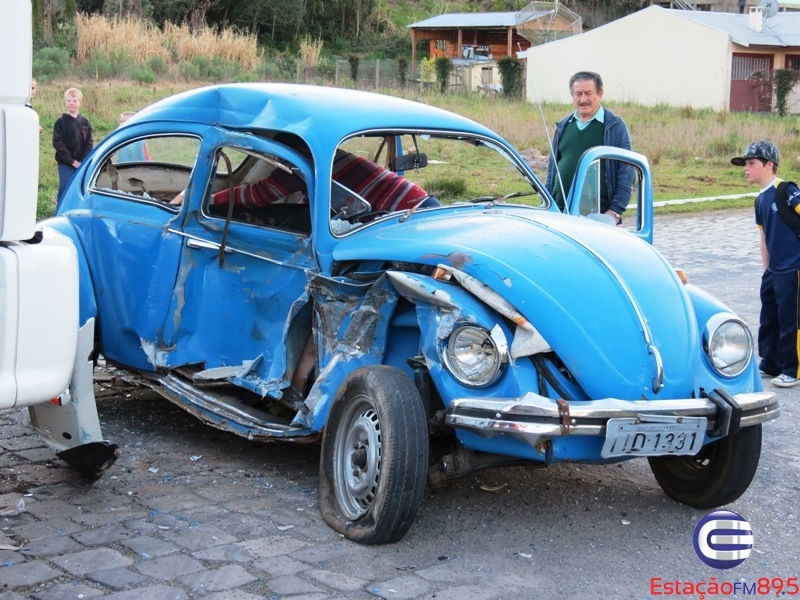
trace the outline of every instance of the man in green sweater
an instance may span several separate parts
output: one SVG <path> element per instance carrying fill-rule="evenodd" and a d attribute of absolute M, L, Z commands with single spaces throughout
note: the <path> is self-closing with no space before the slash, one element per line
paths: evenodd
<path fill-rule="evenodd" d="M 549 159 L 546 186 L 560 208 L 564 208 L 565 199 L 569 194 L 580 156 L 589 148 L 601 145 L 612 146 L 632 150 L 628 128 L 623 120 L 601 105 L 603 94 L 603 82 L 599 74 L 582 70 L 571 77 L 569 83 L 572 100 L 576 110 L 557 124 Z M 605 160 L 600 175 L 600 212 L 610 216 L 618 223 L 630 200 L 633 176 L 633 171 L 631 167 L 618 161 Z"/>

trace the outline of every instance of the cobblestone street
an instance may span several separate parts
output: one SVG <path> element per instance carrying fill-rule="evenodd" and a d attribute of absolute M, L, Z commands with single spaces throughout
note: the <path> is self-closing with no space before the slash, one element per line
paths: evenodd
<path fill-rule="evenodd" d="M 363 546 L 347 541 L 326 526 L 319 513 L 317 496 L 319 449 L 317 445 L 259 444 L 211 428 L 156 395 L 120 384 L 110 371 L 102 371 L 95 384 L 104 435 L 121 447 L 121 459 L 96 484 L 86 485 L 21 422 L 21 411 L 0 413 L 0 600 L 58 600 L 105 597 L 121 600 L 206 599 L 245 600 L 268 598 L 317 600 L 370 598 L 460 600 L 551 598 L 648 598 L 650 578 L 733 581 L 798 575 L 796 544 L 800 514 L 800 440 L 797 389 L 781 390 L 782 417 L 765 426 L 761 464 L 749 491 L 730 507 L 750 520 L 756 541 L 753 556 L 733 571 L 716 571 L 699 562 L 692 548 L 693 525 L 707 513 L 674 503 L 661 492 L 644 459 L 609 466 L 561 465 L 545 469 L 519 467 L 482 472 L 458 481 L 443 493 L 427 492 L 415 523 L 403 541 L 387 546 Z M 751 210 L 656 217 L 655 245 L 675 267 L 683 268 L 693 282 L 720 297 L 755 329 L 761 264 Z"/>

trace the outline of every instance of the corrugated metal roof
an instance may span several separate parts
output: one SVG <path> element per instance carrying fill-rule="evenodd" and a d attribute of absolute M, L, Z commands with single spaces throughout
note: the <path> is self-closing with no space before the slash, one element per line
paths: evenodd
<path fill-rule="evenodd" d="M 477 28 L 500 27 L 512 27 L 518 24 L 519 13 L 515 12 L 477 12 L 475 13 L 449 13 L 436 16 L 408 25 L 407 28 L 421 29 L 422 28 Z"/>
<path fill-rule="evenodd" d="M 746 47 L 753 46 L 776 46 L 780 47 L 795 46 L 800 46 L 800 13 L 794 12 L 779 12 L 775 16 L 763 19 L 763 27 L 760 33 L 749 27 L 750 15 L 746 14 L 681 10 L 675 10 L 674 13 L 693 21 L 729 34 L 733 42 Z"/>

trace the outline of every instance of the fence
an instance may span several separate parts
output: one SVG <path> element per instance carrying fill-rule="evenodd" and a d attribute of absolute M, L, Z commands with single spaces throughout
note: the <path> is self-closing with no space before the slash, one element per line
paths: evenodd
<path fill-rule="evenodd" d="M 338 59 L 331 63 L 322 63 L 313 67 L 303 66 L 299 61 L 295 65 L 295 81 L 302 83 L 348 87 L 370 90 L 393 89 L 416 86 L 421 90 L 438 90 L 438 84 L 432 64 L 428 67 L 421 61 L 416 64 L 406 63 L 407 72 L 402 74 L 400 61 L 393 59 L 359 60 L 357 72 L 354 80 L 349 60 Z M 496 65 L 492 63 L 468 63 L 466 64 L 454 64 L 445 93 L 457 94 L 484 93 L 494 95 L 502 91 Z"/>

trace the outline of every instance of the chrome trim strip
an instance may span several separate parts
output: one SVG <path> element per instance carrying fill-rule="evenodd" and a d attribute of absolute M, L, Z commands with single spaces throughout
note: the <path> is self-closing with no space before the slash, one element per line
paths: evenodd
<path fill-rule="evenodd" d="M 226 244 L 225 253 L 235 253 L 271 263 L 272 264 L 298 269 L 307 272 L 311 270 L 307 268 L 287 261 L 280 261 L 261 255 L 249 252 L 230 246 L 230 244 Z M 220 243 L 210 241 L 187 233 L 176 229 L 168 228 L 168 232 L 185 238 L 194 244 L 186 243 L 191 247 L 196 249 L 200 248 L 219 251 Z"/>

